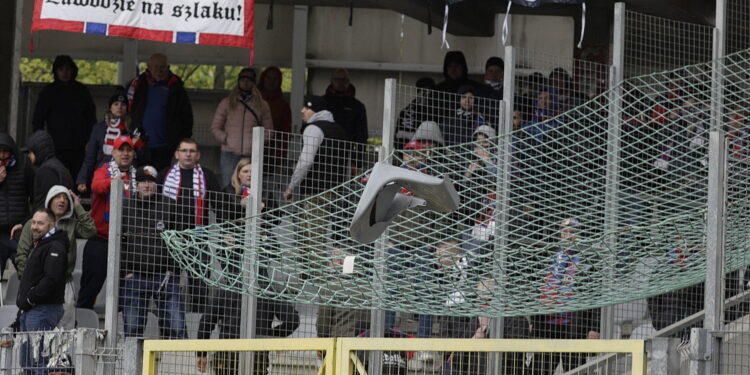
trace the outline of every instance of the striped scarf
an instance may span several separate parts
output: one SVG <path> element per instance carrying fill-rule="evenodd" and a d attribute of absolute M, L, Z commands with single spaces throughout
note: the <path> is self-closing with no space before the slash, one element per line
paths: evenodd
<path fill-rule="evenodd" d="M 124 193 L 126 198 L 130 196 L 131 192 L 136 192 L 136 168 L 131 165 L 128 169 L 128 172 L 122 172 L 117 164 L 115 160 L 111 160 L 108 164 L 108 176 L 113 179 L 118 176 L 122 176 L 124 182 Z"/>
<path fill-rule="evenodd" d="M 205 176 L 200 165 L 196 165 L 193 170 L 193 185 L 192 189 L 195 200 L 195 225 L 203 225 L 206 190 L 206 183 Z M 164 183 L 163 190 L 164 195 L 178 202 L 179 202 L 181 183 L 181 174 L 179 164 L 174 164 L 167 173 Z"/>

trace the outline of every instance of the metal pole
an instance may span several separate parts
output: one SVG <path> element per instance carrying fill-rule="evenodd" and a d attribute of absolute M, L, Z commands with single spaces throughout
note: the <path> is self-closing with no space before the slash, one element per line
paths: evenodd
<path fill-rule="evenodd" d="M 500 136 L 496 139 L 499 154 L 495 186 L 497 199 L 495 203 L 495 220 L 496 224 L 493 247 L 495 254 L 501 254 L 495 260 L 494 266 L 502 272 L 505 268 L 505 252 L 508 247 L 509 222 L 511 179 L 512 151 L 513 114 L 514 110 L 516 50 L 511 45 L 504 48 L 504 67 L 503 100 L 498 103 L 499 132 Z M 503 359 L 501 354 L 492 352 L 487 355 L 487 365 L 488 373 L 501 373 Z M 489 338 L 504 338 L 504 318 L 498 317 L 490 320 Z M 498 291 L 506 286 L 503 285 L 494 286 Z M 499 275 L 500 280 L 504 279 L 503 275 Z"/>
<path fill-rule="evenodd" d="M 705 318 L 703 327 L 707 332 L 707 346 L 708 354 L 704 370 L 708 375 L 719 371 L 720 366 L 721 337 L 712 333 L 722 329 L 724 294 L 724 274 L 725 214 L 727 179 L 726 140 L 721 129 L 721 121 L 724 89 L 723 74 L 724 65 L 722 59 L 725 53 L 726 35 L 726 0 L 716 0 L 716 24 L 713 35 L 713 52 L 711 102 L 711 128 L 709 148 L 709 158 L 706 244 L 707 248 L 707 268 L 704 299 Z"/>
<path fill-rule="evenodd" d="M 127 85 L 138 73 L 138 41 L 134 39 L 128 39 L 123 42 L 122 60 L 118 64 L 118 83 L 123 86 Z"/>
<path fill-rule="evenodd" d="M 706 244 L 707 269 L 704 299 L 705 314 L 704 327 L 709 333 L 721 330 L 723 313 L 723 280 L 725 233 L 726 172 L 726 139 L 721 131 L 715 130 L 710 132 L 709 155 L 708 188 Z M 708 341 L 708 350 L 710 355 L 705 363 L 705 370 L 707 374 L 714 373 L 718 370 L 720 343 L 718 336 L 711 336 Z"/>
<path fill-rule="evenodd" d="M 261 223 L 260 215 L 262 208 L 263 161 L 265 129 L 261 125 L 253 128 L 253 140 L 251 156 L 251 186 L 252 186 L 246 208 L 245 231 L 244 243 L 247 245 L 243 254 L 242 279 L 248 287 L 242 295 L 240 338 L 256 338 L 257 298 L 254 294 L 257 281 L 258 269 L 258 252 L 261 244 L 259 240 L 260 234 L 259 227 Z M 245 368 L 245 373 L 253 373 L 253 352 L 245 352 L 241 357 L 241 368 Z"/>
<path fill-rule="evenodd" d="M 382 150 L 384 158 L 379 160 L 390 164 L 392 161 L 392 154 L 394 150 L 394 139 L 396 132 L 397 105 L 396 101 L 397 89 L 397 80 L 393 78 L 389 78 L 385 80 L 384 95 L 383 123 L 382 134 Z"/>
<path fill-rule="evenodd" d="M 122 214 L 124 185 L 122 180 L 118 179 L 111 181 L 108 244 L 108 258 L 106 283 L 105 330 L 107 331 L 106 344 L 108 348 L 113 349 L 117 347 L 118 339 L 118 313 L 119 279 L 122 225 Z M 105 373 L 110 374 L 114 371 L 113 362 L 106 365 Z"/>
<path fill-rule="evenodd" d="M 18 128 L 20 83 L 21 83 L 20 63 L 21 55 L 21 43 L 23 28 L 23 7 L 26 1 L 16 0 L 14 8 L 15 12 L 14 17 L 12 36 L 12 41 L 13 45 L 10 65 L 9 95 L 7 125 L 8 123 L 7 131 L 17 142 L 19 139 Z"/>
<path fill-rule="evenodd" d="M 308 6 L 294 5 L 294 19 L 292 49 L 292 90 L 290 99 L 292 111 L 298 111 L 302 108 L 306 85 L 305 76 L 306 78 L 306 61 L 307 43 L 308 21 Z M 299 129 L 296 124 L 293 129 L 293 133 L 298 133 Z"/>
<path fill-rule="evenodd" d="M 386 253 L 387 249 L 387 230 L 375 243 L 375 251 L 373 261 L 374 266 L 372 272 L 371 278 L 374 291 L 372 305 L 376 306 L 380 304 L 380 298 L 386 294 L 384 290 L 383 285 L 380 281 L 383 277 L 387 277 L 387 270 L 385 266 Z M 375 337 L 382 338 L 386 328 L 393 328 L 391 327 L 385 327 L 385 312 L 381 309 L 372 309 L 370 319 L 370 337 Z M 368 374 L 378 374 L 382 373 L 382 351 L 370 351 L 368 354 Z M 378 160 L 383 163 L 390 154 L 385 152 L 386 147 L 382 146 L 378 148 Z M 385 140 L 386 129 L 391 126 L 384 123 L 383 135 Z M 388 91 L 386 91 L 386 100 L 388 95 Z M 386 81 L 386 88 L 389 86 Z"/>
<path fill-rule="evenodd" d="M 625 3 L 615 3 L 613 42 L 613 64 L 610 69 L 610 96 L 608 130 L 605 205 L 605 231 L 610 232 L 617 231 L 620 194 L 619 182 L 620 144 L 620 133 L 622 122 L 622 88 L 620 84 L 623 80 L 625 17 Z M 620 339 L 615 336 L 614 322 L 615 306 L 601 307 L 600 330 L 600 336 L 604 339 Z M 608 249 L 616 249 L 618 245 L 616 236 L 610 236 L 607 245 Z M 611 280 L 616 280 L 614 273 L 615 254 L 609 254 L 611 269 L 609 270 L 612 275 Z"/>

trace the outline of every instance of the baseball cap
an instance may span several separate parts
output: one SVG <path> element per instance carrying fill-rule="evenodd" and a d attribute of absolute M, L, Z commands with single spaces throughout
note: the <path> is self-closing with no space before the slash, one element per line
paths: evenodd
<path fill-rule="evenodd" d="M 315 112 L 318 112 L 326 109 L 327 104 L 324 98 L 320 96 L 308 96 L 304 102 L 304 107 L 308 108 Z"/>
<path fill-rule="evenodd" d="M 424 144 L 417 140 L 411 140 L 411 141 L 405 144 L 403 148 L 405 150 L 422 150 L 426 148 Z"/>
<path fill-rule="evenodd" d="M 141 182 L 148 181 L 157 182 L 158 174 L 155 168 L 149 165 L 145 165 L 138 168 L 136 172 L 136 181 Z"/>
<path fill-rule="evenodd" d="M 114 149 L 120 149 L 124 144 L 128 144 L 131 148 L 134 148 L 134 144 L 131 138 L 128 136 L 121 135 L 115 139 L 113 146 Z"/>

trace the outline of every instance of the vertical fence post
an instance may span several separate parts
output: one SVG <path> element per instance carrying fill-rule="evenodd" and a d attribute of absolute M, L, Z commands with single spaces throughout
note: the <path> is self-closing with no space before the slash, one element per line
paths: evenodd
<path fill-rule="evenodd" d="M 394 149 L 394 138 L 396 133 L 397 105 L 397 80 L 393 78 L 389 78 L 385 80 L 383 117 L 382 140 L 383 153 L 386 159 L 379 159 L 389 164 L 391 161 L 391 156 Z"/>
<path fill-rule="evenodd" d="M 122 215 L 124 184 L 121 179 L 111 181 L 108 244 L 108 259 L 106 284 L 105 327 L 107 332 L 106 341 L 107 348 L 112 349 L 116 348 L 118 344 L 118 334 L 117 330 L 118 324 L 119 279 L 122 225 Z M 107 374 L 113 374 L 115 370 L 112 362 L 108 362 L 104 372 Z"/>
<path fill-rule="evenodd" d="M 724 282 L 725 211 L 727 186 L 726 153 L 726 138 L 721 130 L 724 86 L 723 75 L 724 63 L 723 59 L 726 48 L 726 0 L 716 0 L 715 26 L 713 35 L 712 62 L 711 115 L 711 128 L 709 148 L 708 193 L 706 224 L 707 269 L 704 298 L 704 304 L 705 314 L 703 328 L 708 331 L 707 344 L 708 355 L 704 370 L 707 374 L 717 373 L 720 369 L 721 337 L 712 333 L 722 330 L 724 295 Z"/>
<path fill-rule="evenodd" d="M 620 134 L 622 119 L 622 89 L 620 85 L 624 76 L 624 52 L 625 4 L 620 2 L 615 4 L 613 39 L 613 63 L 610 69 L 610 93 L 608 115 L 607 152 L 605 190 L 605 230 L 610 233 L 616 230 L 618 226 L 618 216 L 620 193 L 619 185 L 620 139 Z M 601 307 L 600 332 L 601 337 L 605 339 L 616 339 L 614 326 L 615 310 L 614 306 Z M 607 245 L 609 249 L 617 249 L 617 237 L 610 236 Z M 615 272 L 613 267 L 609 272 Z M 611 265 L 616 264 L 612 260 Z"/>
<path fill-rule="evenodd" d="M 704 322 L 704 328 L 709 336 L 706 350 L 708 354 L 704 363 L 703 373 L 712 374 L 718 371 L 720 343 L 718 336 L 712 336 L 712 332 L 721 330 L 723 314 L 723 282 L 725 227 L 726 178 L 726 140 L 722 131 L 714 129 L 710 132 L 709 155 L 708 188 L 706 243 L 706 278 L 704 298 L 705 317 Z"/>
<path fill-rule="evenodd" d="M 511 46 L 506 46 L 504 50 L 504 69 L 503 100 L 499 102 L 498 113 L 499 122 L 498 127 L 498 154 L 502 157 L 497 161 L 498 165 L 495 186 L 496 199 L 495 206 L 495 228 L 493 248 L 503 254 L 508 245 L 508 235 L 509 231 L 508 224 L 510 205 L 510 190 L 512 154 L 513 108 L 514 110 L 516 50 Z M 498 317 L 491 320 L 489 330 L 489 338 L 504 338 L 504 318 Z M 502 356 L 500 353 L 491 352 L 487 356 L 487 365 L 488 373 L 501 373 Z M 505 256 L 495 260 L 497 269 L 504 270 Z M 499 279 L 503 279 L 503 275 L 498 275 Z M 503 288 L 500 284 L 495 288 Z"/>
<path fill-rule="evenodd" d="M 396 106 L 397 84 L 396 79 L 389 78 L 385 80 L 382 138 L 382 145 L 378 150 L 378 161 L 384 163 L 391 163 L 396 125 L 396 116 L 397 110 Z M 383 287 L 380 281 L 382 277 L 387 277 L 387 270 L 385 266 L 386 253 L 387 249 L 387 230 L 375 243 L 375 252 L 373 262 L 374 266 L 372 277 L 372 284 L 376 289 L 373 299 L 373 306 L 379 303 L 377 299 L 384 295 Z M 385 312 L 381 309 L 372 309 L 370 319 L 370 337 L 383 337 L 385 329 Z M 378 374 L 382 372 L 382 355 L 380 351 L 369 351 L 368 373 L 373 374 Z"/>
<path fill-rule="evenodd" d="M 290 100 L 290 104 L 293 111 L 299 111 L 303 104 L 303 95 L 305 94 L 306 80 L 306 60 L 307 44 L 308 22 L 308 6 L 300 5 L 294 5 L 292 49 L 292 88 Z M 299 129 L 298 125 L 293 125 L 293 134 L 299 134 Z"/>
<path fill-rule="evenodd" d="M 256 338 L 257 298 L 254 294 L 259 270 L 257 251 L 261 244 L 259 240 L 260 234 L 259 226 L 261 222 L 260 214 L 262 209 L 263 165 L 265 130 L 262 126 L 257 126 L 252 129 L 251 178 L 251 189 L 246 209 L 244 248 L 242 266 L 242 279 L 247 288 L 242 295 L 240 333 L 240 338 Z M 240 368 L 244 368 L 246 373 L 253 373 L 253 352 L 249 351 L 240 356 L 241 361 Z"/>

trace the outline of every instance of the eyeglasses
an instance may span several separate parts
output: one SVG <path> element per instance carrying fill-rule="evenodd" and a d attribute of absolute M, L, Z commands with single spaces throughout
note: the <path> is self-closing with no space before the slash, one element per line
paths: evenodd
<path fill-rule="evenodd" d="M 200 151 L 193 149 L 179 149 L 178 151 L 182 153 L 186 153 L 188 154 L 193 153 L 197 153 Z"/>
<path fill-rule="evenodd" d="M 239 79 L 239 81 L 249 81 L 254 82 L 256 81 L 256 77 L 248 76 L 240 76 Z"/>

